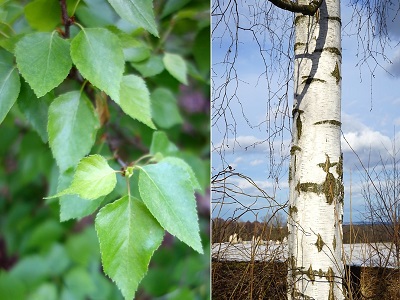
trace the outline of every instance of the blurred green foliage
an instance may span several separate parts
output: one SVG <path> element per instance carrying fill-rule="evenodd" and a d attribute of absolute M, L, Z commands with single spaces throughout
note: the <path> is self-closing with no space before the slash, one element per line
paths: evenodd
<path fill-rule="evenodd" d="M 204 255 L 199 254 L 167 233 L 163 243 L 155 253 L 150 264 L 149 271 L 140 285 L 135 299 L 210 299 L 209 280 L 210 247 L 209 224 L 209 144 L 210 36 L 209 3 L 199 0 L 178 0 L 154 1 L 154 12 L 159 38 L 121 18 L 106 0 L 67 0 L 68 11 L 75 21 L 85 27 L 102 27 L 117 35 L 123 48 L 125 63 L 125 73 L 143 77 L 150 93 L 153 122 L 166 136 L 171 154 L 184 160 L 192 167 L 203 191 L 196 195 Z M 48 145 L 47 127 L 47 113 L 49 105 L 57 96 L 81 87 L 80 83 L 69 75 L 61 84 L 38 100 L 29 86 L 20 76 L 21 88 L 18 98 L 0 125 L 0 299 L 8 300 L 29 299 L 123 299 L 121 293 L 116 286 L 102 271 L 98 239 L 93 224 L 95 215 L 83 216 L 97 208 L 83 208 L 82 217 L 72 220 L 66 215 L 60 217 L 60 199 L 42 199 L 56 193 L 60 180 L 68 181 L 72 179 L 62 177 Z M 154 130 L 124 113 L 119 106 L 95 87 L 90 86 L 84 90 L 94 106 L 101 125 L 90 153 L 116 159 L 108 161 L 115 170 L 120 168 L 119 161 L 130 162 L 149 152 Z M 64 31 L 59 1 L 49 0 L 21 1 L 17 0 L 2 0 L 0 4 L 0 52 L 14 54 L 16 43 L 27 34 L 35 32 Z M 116 189 L 98 203 L 104 205 L 126 194 L 125 180 L 119 175 Z M 165 64 L 165 52 L 181 56 L 186 66 L 186 72 L 178 62 L 178 73 L 171 72 L 171 62 Z M 73 38 L 80 30 L 73 25 L 70 29 Z M 182 76 L 187 73 L 187 86 Z M 137 187 L 131 186 L 133 196 Z"/>

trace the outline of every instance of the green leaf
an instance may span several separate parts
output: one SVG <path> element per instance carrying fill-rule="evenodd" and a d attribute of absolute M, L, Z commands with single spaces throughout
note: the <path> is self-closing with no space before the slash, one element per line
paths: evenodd
<path fill-rule="evenodd" d="M 96 230 L 99 238 L 102 261 L 104 271 L 117 285 L 126 299 L 132 299 L 137 289 L 139 283 L 146 273 L 151 258 L 154 252 L 160 245 L 163 239 L 164 231 L 143 204 L 137 199 L 126 196 L 102 208 L 97 215 L 95 222 Z"/>
<path fill-rule="evenodd" d="M 124 55 L 124 57 L 126 61 L 135 62 L 140 62 L 145 60 L 149 58 L 151 54 L 150 49 L 142 44 L 138 42 L 137 41 L 137 45 L 123 49 Z"/>
<path fill-rule="evenodd" d="M 157 24 L 156 26 L 155 18 L 153 12 L 153 0 L 140 0 L 142 1 L 134 0 L 108 0 L 108 1 L 118 14 L 124 19 L 128 21 L 145 29 L 158 38 Z"/>
<path fill-rule="evenodd" d="M 154 154 L 159 153 L 160 153 L 166 156 L 172 155 L 177 153 L 179 150 L 176 145 L 171 142 L 170 141 L 167 136 L 165 132 L 161 131 L 157 131 L 153 133 L 152 140 L 150 148 L 150 154 L 156 155 Z"/>
<path fill-rule="evenodd" d="M 32 255 L 26 256 L 25 254 L 10 271 L 9 274 L 15 278 L 21 280 L 27 289 L 31 289 L 38 285 L 41 282 L 50 274 L 49 267 L 46 263 L 44 257 L 37 255 Z M 29 274 L 29 276 L 26 275 Z"/>
<path fill-rule="evenodd" d="M 201 190 L 201 187 L 191 166 L 188 164 L 182 159 L 175 157 L 167 157 L 162 160 L 162 162 L 171 164 L 184 170 L 189 176 L 193 190 Z"/>
<path fill-rule="evenodd" d="M 56 31 L 49 33 L 36 33 L 30 34 L 24 37 L 16 44 L 15 51 L 16 60 L 19 71 L 32 88 L 37 96 L 41 97 L 60 84 L 67 76 L 72 66 L 72 62 L 69 53 L 69 42 L 59 37 Z"/>
<path fill-rule="evenodd" d="M 26 288 L 21 280 L 11 275 L 3 270 L 1 271 L 0 272 L 0 299 L 26 300 L 25 294 L 25 290 Z"/>
<path fill-rule="evenodd" d="M 196 210 L 196 203 L 193 188 L 193 179 L 185 167 L 175 161 L 165 159 L 159 163 L 145 166 L 140 168 L 138 183 L 140 195 L 147 207 L 160 224 L 165 229 L 198 252 L 203 253 L 199 232 L 199 225 Z"/>
<path fill-rule="evenodd" d="M 44 143 L 47 143 L 48 139 L 47 133 L 48 113 L 50 103 L 53 99 L 53 96 L 49 93 L 44 96 L 40 98 L 37 98 L 33 91 L 27 83 L 23 81 L 21 86 L 21 90 L 17 101 L 19 108 L 35 131 L 38 133 Z"/>
<path fill-rule="evenodd" d="M 60 197 L 60 221 L 65 221 L 71 219 L 79 219 L 89 215 L 93 213 L 101 204 L 105 197 L 100 197 L 96 200 L 90 201 L 83 199 L 77 195 L 66 195 Z M 61 174 L 59 179 L 58 192 L 59 192 L 67 188 L 71 185 L 74 173 L 72 168 Z"/>
<path fill-rule="evenodd" d="M 88 226 L 81 232 L 79 234 L 69 235 L 65 245 L 68 256 L 74 263 L 82 266 L 87 267 L 94 262 L 97 264 L 100 260 L 100 250 L 97 235 L 94 226 Z"/>
<path fill-rule="evenodd" d="M 8 38 L 1 38 L 0 41 L 0 47 L 4 47 L 3 48 L 11 53 L 14 53 L 15 51 L 15 46 L 21 38 L 25 36 L 24 34 L 16 34 L 18 35 L 13 35 Z"/>
<path fill-rule="evenodd" d="M 65 286 L 75 295 L 76 299 L 85 299 L 85 296 L 95 291 L 96 287 L 93 282 L 87 270 L 79 266 L 80 267 L 75 267 L 70 270 L 65 275 Z"/>
<path fill-rule="evenodd" d="M 65 271 L 69 268 L 71 260 L 69 258 L 66 249 L 65 245 L 60 243 L 53 243 L 51 247 L 47 253 L 46 252 L 45 259 L 46 263 L 49 269 L 49 273 L 53 276 L 58 276 L 64 274 Z"/>
<path fill-rule="evenodd" d="M 20 81 L 17 69 L 13 64 L 13 55 L 5 50 L 0 50 L 0 124 L 1 124 L 16 100 L 20 91 Z"/>
<path fill-rule="evenodd" d="M 116 173 L 108 164 L 106 159 L 100 155 L 90 155 L 90 156 L 83 158 L 78 165 L 71 184 L 68 188 L 51 197 L 46 198 L 53 198 L 71 194 L 75 194 L 84 199 L 93 200 L 111 193 L 115 186 L 117 181 L 116 177 Z"/>
<path fill-rule="evenodd" d="M 196 62 L 197 67 L 203 72 L 209 75 L 210 69 L 210 27 L 208 26 L 204 28 L 199 32 L 198 33 L 194 42 L 193 50 L 193 54 Z"/>
<path fill-rule="evenodd" d="M 82 75 L 94 85 L 101 90 L 105 91 L 111 98 L 117 101 L 119 97 L 119 91 L 124 69 L 124 57 L 121 45 L 119 39 L 116 35 L 105 29 L 101 28 L 91 28 L 87 29 L 82 29 L 71 42 L 71 56 L 74 63 Z"/>
<path fill-rule="evenodd" d="M 39 225 L 35 226 L 26 242 L 27 242 L 27 246 L 31 249 L 32 248 L 46 248 L 50 246 L 54 242 L 60 239 L 64 232 L 63 228 L 59 222 L 53 219 L 48 219 Z"/>
<path fill-rule="evenodd" d="M 121 84 L 120 95 L 120 100 L 116 101 L 120 106 L 124 112 L 133 118 L 143 123 L 153 129 L 156 129 L 154 124 L 151 119 L 150 99 L 150 95 L 144 80 L 138 76 L 132 75 L 127 75 L 129 76 L 124 76 Z"/>
<path fill-rule="evenodd" d="M 80 22 L 86 27 L 104 27 L 110 25 L 115 24 L 119 18 L 119 17 L 109 3 L 105 1 L 101 0 L 86 0 L 77 7 L 76 14 Z"/>
<path fill-rule="evenodd" d="M 70 167 L 76 166 L 80 159 L 88 153 L 94 143 L 97 130 L 99 127 L 99 121 L 92 105 L 86 95 L 77 91 L 73 91 L 60 96 L 53 101 L 49 108 L 48 132 L 49 136 L 49 143 L 53 154 L 62 173 Z"/>
<path fill-rule="evenodd" d="M 143 77 L 151 77 L 156 75 L 160 73 L 164 70 L 164 65 L 160 56 L 151 56 L 150 58 L 144 61 L 133 63 L 130 64 L 141 73 Z"/>
<path fill-rule="evenodd" d="M 40 31 L 50 31 L 54 30 L 56 26 L 60 23 L 61 19 L 61 10 L 59 2 L 52 0 L 36 0 L 27 4 L 24 9 L 26 19 L 31 27 Z"/>
<path fill-rule="evenodd" d="M 58 298 L 57 295 L 57 288 L 55 284 L 51 284 L 45 282 L 35 289 L 31 295 L 26 299 L 28 300 L 55 300 Z"/>
<path fill-rule="evenodd" d="M 175 125 L 183 123 L 183 120 L 181 116 L 178 108 L 177 101 L 175 97 L 170 90 L 163 88 L 158 88 L 153 91 L 151 95 L 152 105 L 152 116 L 154 121 L 159 127 L 164 128 L 170 128 Z"/>
<path fill-rule="evenodd" d="M 163 10 L 161 16 L 163 18 L 168 15 L 175 12 L 180 10 L 182 8 L 188 3 L 191 1 L 189 0 L 168 0 L 163 8 Z"/>
<path fill-rule="evenodd" d="M 171 156 L 179 158 L 186 163 L 185 169 L 190 166 L 189 174 L 194 170 L 195 177 L 193 174 L 190 176 L 194 176 L 194 185 L 197 189 L 203 193 L 210 183 L 210 179 L 209 174 L 210 174 L 209 165 L 208 161 L 204 161 L 199 158 L 198 155 L 192 154 L 193 153 L 179 151 L 176 145 L 169 140 L 165 132 L 161 131 L 157 131 L 153 133 L 152 140 L 150 148 L 150 154 L 156 155 L 157 153 L 161 153 L 165 157 Z M 197 184 L 198 181 L 199 187 Z"/>
<path fill-rule="evenodd" d="M 134 62 L 139 62 L 143 61 L 147 59 L 151 56 L 151 48 L 145 43 L 139 39 L 138 39 L 116 27 L 108 27 L 108 29 L 117 35 L 120 40 L 121 45 L 123 49 L 125 61 Z"/>
<path fill-rule="evenodd" d="M 186 64 L 184 60 L 180 55 L 168 53 L 167 52 L 164 54 L 163 61 L 165 67 L 170 74 L 175 78 L 182 83 L 186 85 L 188 84 L 187 79 L 187 68 Z"/>
<path fill-rule="evenodd" d="M 201 187 L 201 188 L 200 192 L 203 196 L 205 192 L 207 187 L 209 187 L 210 183 L 210 163 L 208 159 L 207 160 L 203 160 L 199 158 L 199 156 L 193 153 L 180 151 L 175 156 L 185 161 L 191 168 L 194 172 L 199 183 Z"/>

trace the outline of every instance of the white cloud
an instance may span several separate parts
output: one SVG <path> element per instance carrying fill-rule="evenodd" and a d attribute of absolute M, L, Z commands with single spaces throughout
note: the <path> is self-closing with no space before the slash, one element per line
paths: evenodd
<path fill-rule="evenodd" d="M 400 77 L 400 50 L 398 50 L 392 59 L 392 65 L 391 63 L 388 67 L 388 71 L 393 75 L 396 77 Z"/>
<path fill-rule="evenodd" d="M 343 152 L 352 152 L 351 148 L 357 153 L 363 151 L 370 151 L 372 152 L 377 151 L 381 151 L 386 149 L 390 149 L 391 145 L 391 139 L 387 136 L 384 135 L 378 131 L 375 131 L 369 128 L 361 131 L 354 131 L 345 133 L 344 135 L 350 146 L 348 145 L 346 141 L 342 141 Z"/>
<path fill-rule="evenodd" d="M 343 126 L 344 138 L 342 136 L 342 150 L 344 154 L 344 168 L 348 171 L 356 166 L 356 169 L 362 170 L 364 168 L 361 165 L 360 160 L 367 169 L 379 166 L 386 163 L 386 160 L 392 155 L 400 149 L 400 131 L 390 136 L 381 131 L 373 129 L 361 122 L 357 117 L 346 114 L 344 114 L 344 122 Z M 395 124 L 400 123 L 400 119 L 398 118 L 391 121 Z"/>
<path fill-rule="evenodd" d="M 251 166 L 257 166 L 255 165 L 265 164 L 265 161 L 260 159 L 255 159 L 257 160 L 252 160 L 250 163 Z"/>
<path fill-rule="evenodd" d="M 357 118 L 357 116 L 344 113 L 342 115 L 343 126 L 342 128 L 344 133 L 345 141 L 342 137 L 342 152 L 350 152 L 354 151 L 359 154 L 365 152 L 371 153 L 385 151 L 385 149 L 391 149 L 392 139 L 386 135 L 379 131 L 372 129 L 365 124 Z"/>
<path fill-rule="evenodd" d="M 230 182 L 236 186 L 240 189 L 245 190 L 252 190 L 256 191 L 257 189 L 257 187 L 263 190 L 270 188 L 274 185 L 273 184 L 271 181 L 265 180 L 254 180 L 254 184 L 244 178 L 232 178 L 231 177 Z"/>

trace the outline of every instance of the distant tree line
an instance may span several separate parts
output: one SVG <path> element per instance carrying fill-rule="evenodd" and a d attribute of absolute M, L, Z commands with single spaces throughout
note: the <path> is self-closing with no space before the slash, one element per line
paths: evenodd
<path fill-rule="evenodd" d="M 229 237 L 235 234 L 243 241 L 251 241 L 253 236 L 258 237 L 262 240 L 267 240 L 282 241 L 288 234 L 286 220 L 280 214 L 272 218 L 264 217 L 262 221 L 243 221 L 239 219 L 230 219 L 216 218 L 212 219 L 212 242 L 214 243 L 229 242 Z M 388 224 L 365 224 L 343 225 L 343 244 L 358 243 L 374 243 L 391 242 L 393 238 L 391 231 L 394 229 Z M 390 227 L 392 230 L 388 230 Z"/>
<path fill-rule="evenodd" d="M 284 237 L 288 235 L 286 220 L 280 215 L 276 215 L 273 217 L 264 217 L 262 221 L 243 221 L 235 219 L 231 219 L 225 220 L 221 218 L 216 218 L 212 220 L 212 243 L 228 242 L 230 236 L 236 233 L 239 238 L 244 241 L 251 241 L 253 236 L 258 237 L 262 240 L 277 240 L 282 241 Z"/>

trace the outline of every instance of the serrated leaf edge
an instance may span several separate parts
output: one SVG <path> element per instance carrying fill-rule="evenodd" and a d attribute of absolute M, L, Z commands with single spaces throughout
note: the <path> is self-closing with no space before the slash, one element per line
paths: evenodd
<path fill-rule="evenodd" d="M 99 215 L 103 214 L 106 207 L 110 207 L 114 205 L 119 201 L 126 197 L 128 197 L 128 206 L 130 206 L 133 197 L 129 195 L 126 195 L 118 199 L 113 202 L 106 205 L 100 209 L 96 216 L 95 221 L 95 225 L 96 233 L 99 243 L 100 251 L 102 248 L 102 243 L 99 237 L 97 227 L 97 220 L 99 216 Z M 149 262 L 147 265 L 147 269 L 140 278 L 137 285 L 135 290 L 134 291 L 134 296 L 137 291 L 140 283 L 148 272 L 150 262 L 156 250 L 160 247 L 161 243 L 160 244 L 156 249 L 154 249 L 151 253 Z M 112 278 L 104 268 L 103 258 L 102 251 L 101 254 L 101 261 L 104 273 L 117 285 L 118 289 L 122 292 L 122 290 L 119 285 L 117 281 Z M 129 224 L 130 226 L 131 218 L 131 214 L 129 214 Z"/>
<path fill-rule="evenodd" d="M 201 242 L 200 240 L 200 244 L 201 248 L 199 250 L 194 248 L 193 245 L 186 243 L 186 241 L 181 240 L 181 238 L 175 235 L 175 233 L 168 231 L 158 218 L 152 213 L 150 209 L 147 205 L 145 200 L 143 199 L 142 199 L 147 208 L 160 225 L 161 226 L 184 243 L 189 246 L 193 249 L 201 254 L 205 253 L 204 252 L 202 248 Z M 143 171 L 157 189 L 159 191 L 157 184 L 153 181 L 146 171 L 140 166 L 138 166 L 139 169 Z M 195 204 L 196 220 L 197 224 L 199 224 L 199 220 L 197 210 L 196 200 L 194 199 Z M 181 168 L 181 169 L 186 175 L 188 182 L 191 183 L 190 175 L 189 175 L 187 171 Z M 186 232 L 190 235 L 190 231 L 186 231 L 186 227 L 182 222 L 179 226 L 182 228 L 184 228 Z M 141 189 L 139 185 L 139 192 L 141 195 Z M 181 223 L 180 218 L 176 218 L 180 221 Z M 172 208 L 171 210 L 175 213 L 175 212 Z M 169 203 L 166 200 L 165 203 Z"/>
<path fill-rule="evenodd" d="M 23 66 L 22 69 L 18 59 L 16 59 L 16 63 L 20 71 L 22 70 L 21 74 L 29 85 L 31 87 L 35 94 L 38 98 L 42 97 L 62 83 L 68 75 L 69 71 L 61 81 L 57 83 L 52 85 L 52 86 L 49 90 L 44 93 L 40 91 L 37 90 L 36 87 L 33 87 L 24 75 L 22 75 L 25 71 Z M 16 43 L 15 48 L 15 55 L 17 58 L 17 54 L 20 42 L 24 40 L 26 38 L 39 34 L 46 34 L 43 32 L 36 32 L 27 35 L 22 38 Z M 57 31 L 53 31 L 51 35 L 50 42 L 50 47 L 49 49 L 51 49 L 51 45 L 53 42 L 53 37 L 55 33 Z M 70 61 L 70 65 L 69 70 L 71 69 L 72 65 L 72 58 Z M 61 42 L 65 42 L 69 42 L 60 38 Z M 50 50 L 47 52 L 47 59 L 49 56 Z M 47 74 L 47 68 L 46 70 L 45 74 L 46 72 Z M 57 36 L 54 37 L 55 39 Z"/>

